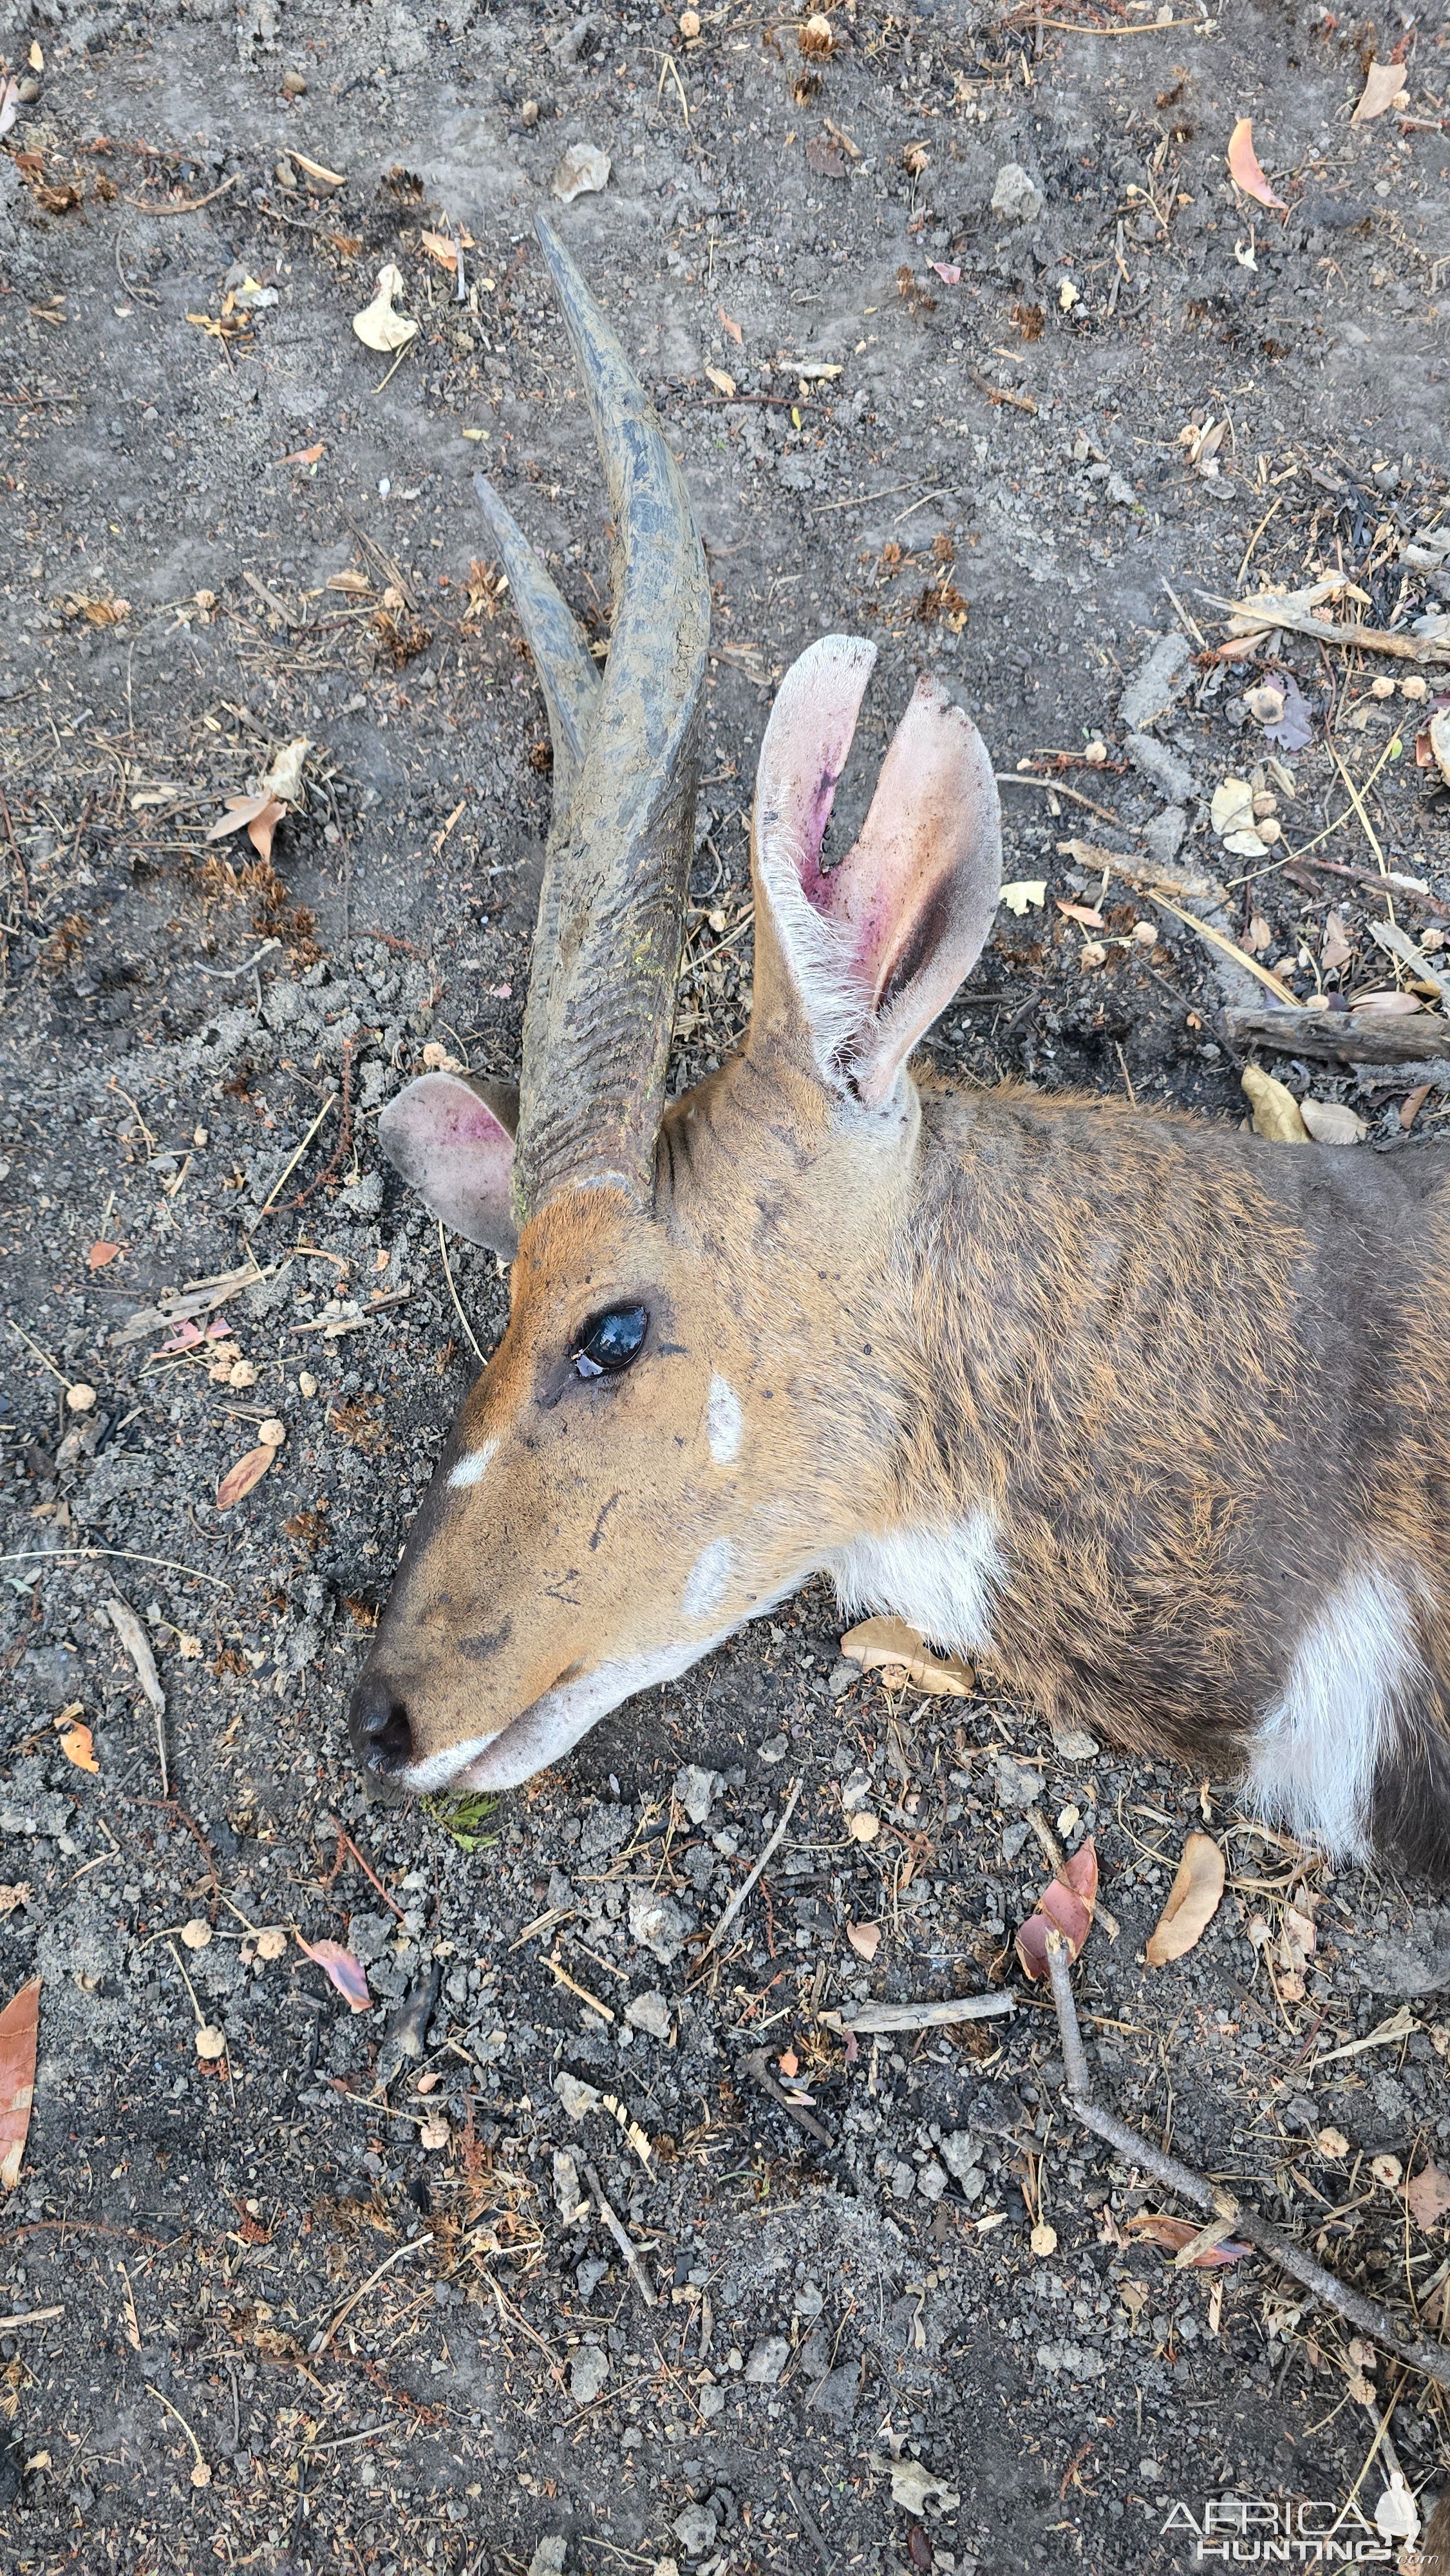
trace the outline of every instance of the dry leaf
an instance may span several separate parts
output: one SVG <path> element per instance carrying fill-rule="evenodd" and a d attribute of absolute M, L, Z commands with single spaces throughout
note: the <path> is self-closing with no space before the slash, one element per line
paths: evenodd
<path fill-rule="evenodd" d="M 9 1884 L 0 1884 L 0 1920 L 28 1904 L 33 1897 L 33 1888 L 30 1882 L 18 1882 Z"/>
<path fill-rule="evenodd" d="M 329 590 L 356 597 L 367 597 L 371 595 L 373 586 L 368 576 L 357 569 L 346 569 L 329 576 L 324 586 Z"/>
<path fill-rule="evenodd" d="M 1342 918 L 1336 909 L 1331 909 L 1326 918 L 1320 961 L 1322 973 L 1336 972 L 1352 959 L 1353 948 L 1346 934 Z"/>
<path fill-rule="evenodd" d="M 42 1980 L 35 1978 L 24 1986 L 0 2015 L 0 2184 L 7 2192 L 18 2183 L 33 2102 L 38 2030 L 38 2004 Z"/>
<path fill-rule="evenodd" d="M 1105 927 L 1104 917 L 1100 911 L 1091 907 L 1074 903 L 1060 897 L 1055 899 L 1057 909 L 1065 915 L 1090 928 L 1101 929 Z"/>
<path fill-rule="evenodd" d="M 91 1245 L 88 1256 L 89 1269 L 94 1272 L 108 1265 L 118 1257 L 121 1249 L 117 1244 L 98 1240 Z"/>
<path fill-rule="evenodd" d="M 869 1620 L 852 1629 L 841 1640 L 841 1656 L 868 1671 L 885 1666 L 901 1667 L 912 1684 L 929 1695 L 967 1697 L 976 1687 L 973 1669 L 956 1657 L 940 1658 L 931 1653 L 919 1631 L 898 1617 L 883 1617 Z"/>
<path fill-rule="evenodd" d="M 741 325 L 726 313 L 722 304 L 717 309 L 718 317 L 725 332 L 735 345 L 743 347 L 743 335 Z"/>
<path fill-rule="evenodd" d="M 1017 881 L 1003 885 L 1000 890 L 999 900 L 1018 918 L 1023 917 L 1029 906 L 1040 908 L 1045 904 L 1046 880 Z"/>
<path fill-rule="evenodd" d="M 1220 1847 L 1210 1835 L 1195 1832 L 1188 1837 L 1175 1879 L 1162 1914 L 1146 1945 L 1147 1964 L 1156 1967 L 1180 1958 L 1196 1945 L 1220 1903 L 1225 1883 L 1225 1861 Z"/>
<path fill-rule="evenodd" d="M 704 371 L 711 384 L 725 397 L 733 399 L 737 391 L 736 381 L 725 371 L 711 366 L 706 366 Z"/>
<path fill-rule="evenodd" d="M 1418 2226 L 1427 2231 L 1436 2226 L 1450 2213 L 1450 2176 L 1433 2163 L 1426 2163 L 1405 2188 L 1406 2207 Z"/>
<path fill-rule="evenodd" d="M 292 805 L 299 804 L 302 794 L 301 775 L 306 756 L 314 746 L 308 738 L 295 738 L 278 754 L 263 782 L 261 793 L 265 796 Z"/>
<path fill-rule="evenodd" d="M 17 120 L 19 111 L 19 81 L 11 75 L 0 86 L 0 137 L 9 132 Z"/>
<path fill-rule="evenodd" d="M 579 142 L 565 152 L 551 184 L 551 193 L 560 203 L 569 204 L 582 193 L 595 193 L 604 190 L 610 175 L 611 156 L 599 147 Z"/>
<path fill-rule="evenodd" d="M 846 1926 L 848 1943 L 857 1954 L 869 1962 L 874 1960 L 879 1949 L 881 1938 L 880 1926 L 875 1923 L 853 1923 Z"/>
<path fill-rule="evenodd" d="M 1016 1934 L 1015 1949 L 1022 1968 L 1030 1979 L 1042 1981 L 1047 1975 L 1047 1934 L 1054 1927 L 1066 1939 L 1069 1959 L 1076 1960 L 1091 1929 L 1096 1905 L 1098 1870 L 1094 1843 L 1090 1837 L 1080 1846 L 1040 1896 L 1034 1913 Z"/>
<path fill-rule="evenodd" d="M 100 1765 L 94 1752 L 92 1732 L 85 1724 L 75 1721 L 66 1726 L 60 1737 L 60 1748 L 68 1760 L 76 1767 L 93 1775 L 99 1773 Z"/>
<path fill-rule="evenodd" d="M 1211 806 L 1211 825 L 1216 835 L 1225 839 L 1232 833 L 1252 830 L 1254 821 L 1253 800 L 1254 791 L 1250 782 L 1236 777 L 1226 777 L 1214 791 Z"/>
<path fill-rule="evenodd" d="M 217 1491 L 216 1505 L 219 1511 L 229 1510 L 252 1490 L 274 1461 L 277 1451 L 271 1444 L 260 1444 L 238 1460 L 222 1479 Z"/>
<path fill-rule="evenodd" d="M 1404 66 L 1396 63 L 1382 64 L 1374 60 L 1368 67 L 1363 91 L 1350 120 L 1352 124 L 1361 125 L 1379 117 L 1396 104 L 1408 105 Z"/>
<path fill-rule="evenodd" d="M 363 1966 L 350 1951 L 328 1938 L 310 1944 L 299 1932 L 295 1936 L 306 1955 L 321 1967 L 355 2013 L 371 2010 L 371 1999 Z"/>
<path fill-rule="evenodd" d="M 379 273 L 375 295 L 370 304 L 352 318 L 352 326 L 356 335 L 368 347 L 385 354 L 401 350 L 417 333 L 419 325 L 416 319 L 394 311 L 393 298 L 404 291 L 405 280 L 395 264 L 387 262 Z"/>
<path fill-rule="evenodd" d="M 1403 2167 L 1400 2159 L 1389 2153 L 1382 2153 L 1372 2158 L 1370 2169 L 1373 2179 L 1384 2188 L 1396 2189 L 1403 2179 Z"/>
<path fill-rule="evenodd" d="M 346 176 L 333 171 L 293 148 L 288 156 L 310 181 L 325 189 L 339 188 L 346 185 Z"/>
<path fill-rule="evenodd" d="M 1242 118 L 1235 124 L 1228 148 L 1227 163 L 1231 179 L 1241 191 L 1266 207 L 1287 211 L 1285 201 L 1276 194 L 1262 171 L 1253 148 L 1252 119 Z"/>
<path fill-rule="evenodd" d="M 1245 1066 L 1241 1079 L 1242 1088 L 1251 1103 L 1253 1130 L 1270 1141 L 1289 1143 L 1308 1141 L 1308 1132 L 1297 1102 L 1286 1086 L 1251 1062 Z"/>
<path fill-rule="evenodd" d="M 118 1596 L 111 1596 L 104 1606 L 122 1646 L 133 1661 L 143 1693 L 157 1717 L 164 1716 L 166 1704 L 150 1643 L 134 1611 Z"/>
<path fill-rule="evenodd" d="M 1450 787 L 1450 707 L 1439 709 L 1431 718 L 1427 734 L 1430 752 L 1445 784 Z"/>
<path fill-rule="evenodd" d="M 1306 1097 L 1299 1105 L 1301 1117 L 1311 1139 L 1322 1144 L 1339 1146 L 1356 1144 L 1368 1133 L 1367 1123 L 1346 1103 L 1325 1102 Z"/>
<path fill-rule="evenodd" d="M 889 2468 L 893 2503 L 918 2517 L 926 2508 L 944 2514 L 954 2511 L 961 2500 L 960 2495 L 932 2473 L 919 2461 L 908 2457 L 897 2461 L 884 2461 L 880 2464 Z"/>
<path fill-rule="evenodd" d="M 226 801 L 227 811 L 209 827 L 205 836 L 208 841 L 216 841 L 243 827 L 259 856 L 270 860 L 273 835 L 277 823 L 285 817 L 286 807 L 265 789 L 259 793 L 245 796 L 229 796 Z"/>
<path fill-rule="evenodd" d="M 1126 2225 L 1129 2236 L 1146 2237 L 1161 2246 L 1166 2252 L 1177 2255 L 1202 2232 L 1203 2222 L 1183 2219 L 1167 2213 L 1142 2211 L 1128 2217 Z M 1232 2263 L 1252 2250 L 1247 2244 L 1224 2240 L 1201 2251 L 1187 2268 L 1220 2268 Z"/>
<path fill-rule="evenodd" d="M 458 249 L 456 243 L 447 236 L 425 230 L 420 233 L 420 247 L 441 266 L 451 273 L 456 273 L 458 261 Z"/>

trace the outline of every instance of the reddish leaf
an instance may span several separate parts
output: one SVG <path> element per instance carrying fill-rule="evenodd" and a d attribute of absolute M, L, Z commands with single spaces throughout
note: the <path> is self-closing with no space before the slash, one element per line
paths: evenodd
<path fill-rule="evenodd" d="M 33 2102 L 38 2030 L 38 2003 L 42 1980 L 35 1978 L 24 1986 L 0 2015 L 0 2186 L 10 2191 L 18 2182 Z"/>
<path fill-rule="evenodd" d="M 227 1511 L 249 1493 L 274 1462 L 276 1451 L 271 1445 L 260 1445 L 244 1455 L 224 1476 L 218 1488 L 216 1500 L 218 1510 Z"/>
<path fill-rule="evenodd" d="M 935 272 L 944 283 L 954 286 L 960 283 L 961 271 L 958 265 L 928 261 L 927 265 Z"/>
<path fill-rule="evenodd" d="M 99 1240 L 91 1245 L 88 1256 L 89 1268 L 93 1273 L 114 1261 L 120 1255 L 121 1247 L 115 1243 Z"/>
<path fill-rule="evenodd" d="M 1228 148 L 1227 163 L 1231 179 L 1241 191 L 1266 207 L 1287 211 L 1286 202 L 1275 193 L 1260 166 L 1254 151 L 1251 119 L 1241 118 L 1235 124 Z"/>
<path fill-rule="evenodd" d="M 720 322 L 727 335 L 738 346 L 743 345 L 743 337 L 741 325 L 727 314 L 721 304 L 717 309 Z"/>
<path fill-rule="evenodd" d="M 1028 1978 L 1041 1981 L 1047 1974 L 1047 1933 L 1055 1927 L 1066 1940 L 1070 1961 L 1078 1957 L 1092 1925 L 1097 1895 L 1098 1872 L 1094 1842 L 1088 1838 L 1044 1890 L 1032 1915 L 1016 1935 L 1015 1948 L 1020 1963 Z"/>
<path fill-rule="evenodd" d="M 99 1774 L 100 1765 L 94 1753 L 92 1731 L 82 1723 L 73 1721 L 61 1734 L 60 1747 L 67 1759 L 78 1768 L 92 1774 Z"/>
<path fill-rule="evenodd" d="M 1184 2219 L 1162 2212 L 1138 2212 L 1127 2220 L 1129 2235 L 1147 2237 L 1171 2254 L 1177 2255 L 1200 2233 L 1204 2222 Z M 1189 2268 L 1217 2268 L 1229 2265 L 1252 2250 L 1246 2243 L 1224 2240 L 1198 2253 Z"/>
<path fill-rule="evenodd" d="M 358 1959 L 343 1946 L 327 1938 L 311 1944 L 299 1933 L 295 1933 L 299 1945 L 310 1959 L 321 1967 L 334 1985 L 347 2001 L 353 2012 L 365 2012 L 372 2008 L 364 1968 Z"/>
<path fill-rule="evenodd" d="M 270 859 L 273 836 L 277 822 L 284 818 L 287 809 L 268 789 L 256 795 L 227 797 L 227 811 L 209 827 L 206 835 L 207 841 L 215 841 L 243 828 L 261 858 Z"/>
<path fill-rule="evenodd" d="M 1450 2213 L 1450 2177 L 1434 2163 L 1427 2163 L 1405 2187 L 1405 2199 L 1408 2211 L 1417 2224 L 1426 2231 L 1441 2224 Z"/>

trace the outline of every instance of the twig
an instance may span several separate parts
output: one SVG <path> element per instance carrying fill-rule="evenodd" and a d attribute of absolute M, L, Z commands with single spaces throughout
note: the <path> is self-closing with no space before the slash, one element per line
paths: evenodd
<path fill-rule="evenodd" d="M 229 1582 L 198 1569 L 193 1569 L 172 1560 L 166 1560 L 131 1550 L 79 1546 L 62 1549 L 34 1549 L 0 1553 L 0 1562 L 15 1562 L 39 1559 L 54 1561 L 62 1559 L 116 1559 L 142 1563 L 181 1574 L 189 1579 L 206 1581 L 216 1588 L 230 1591 L 234 1588 Z"/>
<path fill-rule="evenodd" d="M 1066 797 L 1089 810 L 1101 820 L 1138 838 L 1142 837 L 1137 828 L 1125 823 L 1116 815 L 1079 791 L 1069 787 L 1057 779 L 1046 779 L 1019 772 L 1015 773 L 994 773 L 997 783 L 1037 788 Z"/>
<path fill-rule="evenodd" d="M 433 2237 L 430 2231 L 397 2247 L 374 2270 L 336 2312 L 328 2326 L 309 2345 L 309 2358 L 316 2358 L 326 2351 L 342 2323 L 367 2293 L 392 2266 L 407 2255 L 433 2243 Z"/>
<path fill-rule="evenodd" d="M 204 2474 L 194 2479 L 192 2483 L 205 2484 L 210 2482 L 210 2475 L 199 2440 L 184 2415 L 160 2390 L 146 2383 L 147 2390 L 180 2425 L 192 2448 L 196 2470 Z"/>
<path fill-rule="evenodd" d="M 218 1897 L 222 1894 L 220 1878 L 211 1849 L 200 1827 L 178 1802 L 173 1790 L 163 1802 L 139 1797 L 135 1803 L 148 1807 L 182 1823 L 197 1843 L 207 1864 L 214 1892 Z"/>
<path fill-rule="evenodd" d="M 240 182 L 245 174 L 238 170 L 206 195 L 200 198 L 160 207 L 124 193 L 122 201 L 152 216 L 179 216 L 197 211 L 213 202 Z"/>
<path fill-rule="evenodd" d="M 593 2164 L 585 2164 L 585 2178 L 601 2219 L 625 2260 L 646 2305 L 652 2308 L 658 2305 L 658 2296 L 646 2272 L 640 2255 L 611 2205 Z"/>
<path fill-rule="evenodd" d="M 803 1775 L 799 1775 L 791 1784 L 777 1825 L 748 1876 L 721 1914 L 705 1945 L 704 1956 L 717 1948 L 746 1901 L 785 1834 L 803 1785 Z"/>
<path fill-rule="evenodd" d="M 62 2316 L 65 2312 L 64 2306 L 57 2305 L 30 2312 L 0 2317 L 0 2334 L 10 2334 L 26 2326 L 36 2325 Z"/>
<path fill-rule="evenodd" d="M 1434 895 L 1429 889 L 1394 871 L 1379 872 L 1311 856 L 1304 852 L 1291 852 L 1279 863 L 1287 868 L 1302 866 L 1365 886 L 1389 899 L 1396 895 L 1415 902 L 1442 918 L 1450 919 L 1450 906 Z"/>
<path fill-rule="evenodd" d="M 551 1955 L 546 1963 L 561 1985 L 573 1994 L 593 2012 L 612 2025 L 616 2017 L 612 2009 L 579 1984 L 569 1975 L 556 1955 Z"/>
<path fill-rule="evenodd" d="M 448 1256 L 443 1222 L 441 1217 L 438 1222 L 440 1253 L 447 1282 L 454 1307 L 464 1331 L 481 1365 L 485 1364 L 484 1356 L 461 1304 L 453 1278 Z"/>
<path fill-rule="evenodd" d="M 278 1215 L 300 1209 L 321 1188 L 325 1186 L 339 1173 L 352 1141 L 351 1077 L 353 1039 L 346 1039 L 343 1044 L 341 1075 L 341 1106 L 338 1141 L 328 1164 L 306 1186 L 271 1211 Z"/>
<path fill-rule="evenodd" d="M 339 1841 L 351 1855 L 385 1903 L 400 1921 L 406 1922 L 406 1912 L 389 1892 L 374 1869 L 344 1829 L 339 1827 Z"/>
<path fill-rule="evenodd" d="M 259 1225 L 271 1210 L 276 1194 L 296 1167 L 327 1116 L 340 1097 L 340 1093 L 333 1093 L 328 1097 L 299 1145 L 287 1163 L 257 1217 L 255 1224 Z"/>
<path fill-rule="evenodd" d="M 1158 904 L 1196 932 L 1206 942 L 1257 979 L 1286 1007 L 1297 1007 L 1296 998 L 1289 987 L 1276 975 L 1262 965 L 1235 942 L 1195 915 L 1185 911 L 1160 892 L 1149 888 L 1148 899 Z"/>
<path fill-rule="evenodd" d="M 823 2566 L 829 2576 L 834 2563 L 827 2545 L 818 2527 L 796 2487 L 789 2468 L 783 2469 L 784 2483 L 793 2508 L 802 2522 L 820 2557 Z"/>
<path fill-rule="evenodd" d="M 1387 867 L 1381 845 L 1372 825 L 1358 784 L 1351 775 L 1334 742 L 1330 739 L 1327 746 L 1349 794 L 1356 814 L 1382 874 Z"/>
<path fill-rule="evenodd" d="M 1313 1008 L 1232 1010 L 1223 1014 L 1223 1029 L 1231 1044 L 1241 1047 L 1259 1043 L 1301 1057 L 1395 1066 L 1450 1058 L 1450 1022 L 1433 1012 L 1392 1015 L 1370 1012 L 1335 1012 Z"/>
<path fill-rule="evenodd" d="M 795 2124 L 822 2144 L 828 2146 L 833 2144 L 830 2134 L 821 2123 L 814 2118 L 806 2105 L 793 2099 L 780 2085 L 771 2071 L 766 2049 L 762 2047 L 751 2052 L 743 2062 L 743 2071 L 767 2096 L 783 2109 Z"/>
<path fill-rule="evenodd" d="M 155 1720 L 163 1800 L 170 1801 L 170 1788 L 164 1730 L 166 1702 L 149 1642 L 133 1610 L 119 1596 L 113 1595 L 104 1606 L 120 1643 L 133 1662 L 142 1692 L 152 1709 Z"/>
<path fill-rule="evenodd" d="M 1066 2103 L 1082 2124 L 1115 2148 L 1119 2154 L 1198 2208 L 1231 2222 L 1241 2236 L 1274 2261 L 1319 2300 L 1386 2347 L 1407 2364 L 1441 2385 L 1450 2386 L 1450 2350 L 1401 2333 L 1384 2305 L 1341 2283 L 1293 2240 L 1248 2209 L 1231 2192 L 1161 2151 L 1093 2098 L 1072 1988 L 1068 1949 L 1055 1927 L 1047 1932 L 1047 1962 L 1063 2051 Z"/>
<path fill-rule="evenodd" d="M 1011 407 L 1035 418 L 1038 410 L 1037 403 L 1032 397 L 1009 388 L 996 386 L 974 367 L 970 372 L 975 385 L 994 405 Z"/>
<path fill-rule="evenodd" d="M 1020 1999 L 1012 1989 L 1003 1990 L 931 2003 L 867 2005 L 851 2015 L 833 2012 L 819 2014 L 821 2021 L 858 2035 L 948 2027 L 957 2023 L 1003 2016 L 1014 2011 Z"/>

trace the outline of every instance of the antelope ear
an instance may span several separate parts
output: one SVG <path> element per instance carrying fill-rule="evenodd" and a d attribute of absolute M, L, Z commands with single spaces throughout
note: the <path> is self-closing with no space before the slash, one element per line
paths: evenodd
<path fill-rule="evenodd" d="M 377 1141 L 393 1166 L 449 1229 L 511 1260 L 518 1242 L 509 1197 L 518 1107 L 518 1091 L 507 1083 L 435 1071 L 411 1081 L 387 1106 L 378 1120 Z"/>
<path fill-rule="evenodd" d="M 837 867 L 822 868 L 821 845 L 876 649 L 863 639 L 832 635 L 811 646 L 786 675 L 767 726 L 757 777 L 754 836 L 757 907 L 757 987 L 766 1017 L 803 1019 L 819 1076 L 875 1107 L 888 1097 L 912 1049 L 981 954 L 997 905 L 1001 870 L 999 803 L 989 757 L 971 720 L 933 677 L 921 679 L 888 750 L 861 835 Z"/>

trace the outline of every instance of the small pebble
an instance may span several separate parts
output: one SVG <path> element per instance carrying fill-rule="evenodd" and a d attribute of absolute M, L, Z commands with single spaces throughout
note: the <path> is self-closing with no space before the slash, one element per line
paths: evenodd
<path fill-rule="evenodd" d="M 299 1374 L 298 1383 L 299 1393 L 306 1399 L 310 1399 L 316 1395 L 318 1382 L 312 1372 L 304 1371 Z"/>
<path fill-rule="evenodd" d="M 226 2041 L 224 2033 L 215 2026 L 206 2025 L 196 2029 L 195 2044 L 198 2059 L 211 2064 L 221 2059 L 225 2053 Z"/>
<path fill-rule="evenodd" d="M 209 1946 L 213 1937 L 212 1926 L 202 1918 L 193 1918 L 182 1927 L 181 1936 L 184 1946 L 195 1953 Z"/>
<path fill-rule="evenodd" d="M 519 124 L 526 129 L 531 129 L 537 125 L 539 114 L 538 102 L 533 99 L 525 99 L 519 111 Z"/>
<path fill-rule="evenodd" d="M 95 1407 L 97 1400 L 96 1389 L 83 1382 L 75 1382 L 67 1388 L 65 1401 L 68 1410 L 74 1413 L 87 1412 Z"/>
<path fill-rule="evenodd" d="M 297 98 L 306 94 L 307 84 L 305 76 L 298 70 L 290 67 L 284 74 L 282 84 L 284 94 L 290 98 Z"/>

